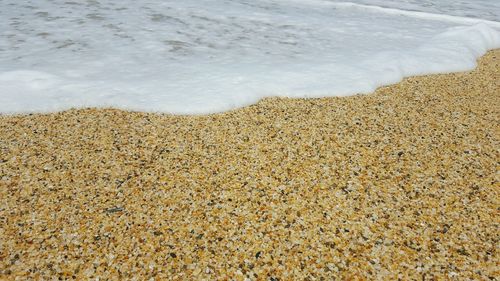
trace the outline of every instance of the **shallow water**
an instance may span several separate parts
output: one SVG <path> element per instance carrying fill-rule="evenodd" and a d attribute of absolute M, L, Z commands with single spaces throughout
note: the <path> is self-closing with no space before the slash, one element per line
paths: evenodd
<path fill-rule="evenodd" d="M 432 13 L 458 16 L 476 18 L 496 21 L 500 21 L 500 1 L 482 0 L 438 0 L 440 1 L 432 0 L 354 0 L 355 3 L 385 7 L 411 11 L 416 11 Z M 343 2 L 341 1 L 333 0 L 332 2 Z"/>
<path fill-rule="evenodd" d="M 189 114 L 218 112 L 254 103 L 265 96 L 315 97 L 324 96 L 340 96 L 371 92 L 379 86 L 399 82 L 404 76 L 467 70 L 475 67 L 475 59 L 488 50 L 500 47 L 500 27 L 497 2 L 484 0 L 471 2 L 433 1 L 398 1 L 360 0 L 355 3 L 323 0 L 247 0 L 123 1 L 99 0 L 75 1 L 62 0 L 28 1 L 3 0 L 0 4 L 0 112 L 8 113 L 57 111 L 73 107 L 113 107 L 136 110 Z"/>

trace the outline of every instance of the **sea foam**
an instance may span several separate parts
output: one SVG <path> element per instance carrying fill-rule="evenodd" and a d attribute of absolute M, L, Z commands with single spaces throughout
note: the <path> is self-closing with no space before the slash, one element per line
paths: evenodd
<path fill-rule="evenodd" d="M 256 103 L 259 99 L 270 96 L 309 97 L 344 96 L 372 92 L 378 87 L 397 82 L 406 76 L 472 70 L 476 65 L 476 59 L 487 51 L 500 47 L 500 23 L 494 9 L 500 7 L 495 1 L 481 0 L 475 5 L 452 5 L 450 1 L 403 1 L 362 0 L 351 2 L 320 0 L 250 0 L 121 1 L 103 0 L 81 1 L 23 1 L 5 0 L 0 3 L 0 113 L 52 112 L 71 108 L 94 107 L 111 107 L 130 110 L 162 112 L 178 114 L 199 114 L 219 112 Z"/>

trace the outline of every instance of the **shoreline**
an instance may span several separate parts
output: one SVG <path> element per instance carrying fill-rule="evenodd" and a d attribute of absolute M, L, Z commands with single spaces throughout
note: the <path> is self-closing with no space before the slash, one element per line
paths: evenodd
<path fill-rule="evenodd" d="M 497 48 L 482 57 L 476 69 L 469 72 L 411 77 L 367 95 L 306 99 L 266 98 L 254 105 L 218 114 L 186 116 L 122 111 L 114 109 L 83 109 L 44 114 L 0 116 L 0 272 L 1 278 L 118 278 L 199 279 L 272 280 L 337 278 L 346 279 L 387 279 L 436 278 L 483 279 L 498 276 L 498 255 L 497 251 L 499 194 L 498 170 L 500 135 L 500 52 Z"/>
<path fill-rule="evenodd" d="M 311 100 L 334 99 L 352 98 L 352 97 L 372 95 L 379 93 L 382 89 L 396 85 L 404 82 L 408 79 L 412 79 L 422 77 L 430 77 L 453 74 L 468 73 L 473 72 L 477 69 L 446 73 L 437 73 L 418 75 L 405 76 L 398 82 L 380 86 L 371 92 L 361 92 L 350 95 L 329 96 L 319 97 L 300 97 L 268 96 L 262 98 L 256 102 L 247 105 L 234 107 L 228 110 L 209 113 L 187 113 L 189 114 L 157 111 L 153 110 L 139 110 L 116 107 L 108 106 L 102 106 L 74 107 L 67 109 L 50 111 L 41 110 L 43 111 L 4 113 L 0 112 L 0 118 L 10 118 L 27 116 L 46 115 L 57 114 L 72 111 L 80 111 L 84 112 L 89 111 L 121 111 L 133 114 L 153 114 L 165 116 L 190 117 L 202 117 L 218 115 L 238 111 L 249 107 L 256 106 L 263 101 L 268 100 Z M 488 54 L 497 54 L 500 50 L 500 49 L 493 49 L 488 51 L 482 56 L 476 59 L 477 64 L 476 69 L 479 65 L 479 61 L 491 55 Z"/>

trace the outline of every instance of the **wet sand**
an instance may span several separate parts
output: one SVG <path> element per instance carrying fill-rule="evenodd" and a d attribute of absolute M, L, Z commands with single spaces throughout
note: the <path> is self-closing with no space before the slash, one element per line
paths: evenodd
<path fill-rule="evenodd" d="M 495 50 L 482 57 L 478 68 L 472 72 L 409 78 L 398 84 L 379 89 L 375 94 L 343 98 L 299 99 L 269 98 L 249 107 L 221 114 L 205 116 L 176 116 L 93 109 L 72 110 L 59 113 L 0 117 L 0 279 L 81 279 L 193 280 L 330 280 L 334 279 L 401 280 L 463 279 L 494 280 L 500 275 L 497 247 L 499 238 L 500 84 L 500 50 Z"/>

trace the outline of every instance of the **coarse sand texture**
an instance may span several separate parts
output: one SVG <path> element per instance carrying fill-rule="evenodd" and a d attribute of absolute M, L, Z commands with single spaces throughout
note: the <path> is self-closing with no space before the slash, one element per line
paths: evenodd
<path fill-rule="evenodd" d="M 104 109 L 71 110 L 58 113 L 11 116 L 0 116 L 0 280 L 91 280 L 246 280 L 448 280 L 497 280 L 500 276 L 498 251 L 499 225 L 500 50 L 495 50 L 482 57 L 478 68 L 472 72 L 407 78 L 398 84 L 379 89 L 375 94 L 342 98 L 304 99 L 269 98 L 249 107 L 220 114 L 204 116 L 177 116 Z"/>

